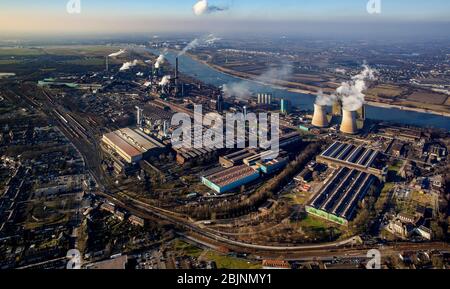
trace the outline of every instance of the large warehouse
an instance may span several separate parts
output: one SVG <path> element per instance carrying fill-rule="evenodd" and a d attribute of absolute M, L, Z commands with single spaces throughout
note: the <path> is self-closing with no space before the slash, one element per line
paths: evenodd
<path fill-rule="evenodd" d="M 148 136 L 138 129 L 124 128 L 104 135 L 102 139 L 103 145 L 112 152 L 118 155 L 129 163 L 134 163 L 139 161 L 151 154 L 158 154 L 165 146 L 158 141 Z"/>
<path fill-rule="evenodd" d="M 358 170 L 372 174 L 382 179 L 386 172 L 383 168 L 376 168 L 374 165 L 380 154 L 377 150 L 340 142 L 335 142 L 323 152 L 317 158 L 317 162 L 327 165 L 334 168 L 345 167 Z"/>
<path fill-rule="evenodd" d="M 335 172 L 332 177 L 310 202 L 306 209 L 308 213 L 321 217 L 333 222 L 343 225 L 347 225 L 349 220 L 353 218 L 359 203 L 367 194 L 371 186 L 377 179 L 375 176 L 361 171 L 343 167 Z"/>
<path fill-rule="evenodd" d="M 202 183 L 212 189 L 218 193 L 225 193 L 237 188 L 243 185 L 245 185 L 259 178 L 261 173 L 253 168 L 246 165 L 240 165 L 224 170 L 218 172 L 211 175 L 202 177 Z"/>

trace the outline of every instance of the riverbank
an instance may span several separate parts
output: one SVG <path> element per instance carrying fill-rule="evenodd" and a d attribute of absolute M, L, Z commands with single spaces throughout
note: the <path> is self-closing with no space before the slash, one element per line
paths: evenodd
<path fill-rule="evenodd" d="M 196 55 L 189 53 L 189 56 L 196 61 L 197 61 L 210 68 L 227 75 L 244 80 L 251 81 L 262 85 L 269 86 L 279 89 L 295 93 L 299 93 L 304 94 L 315 96 L 318 91 L 314 91 L 299 89 L 292 88 L 284 86 L 281 84 L 266 83 L 259 81 L 255 80 L 252 75 L 237 72 L 233 70 L 224 68 L 218 65 L 212 64 L 208 62 L 197 57 Z M 405 106 L 393 104 L 388 104 L 379 102 L 371 101 L 367 101 L 366 104 L 375 107 L 390 109 L 397 109 L 405 111 L 410 111 L 414 112 L 430 114 L 435 115 L 446 117 L 450 117 L 450 113 L 446 112 L 427 109 L 416 107 Z"/>

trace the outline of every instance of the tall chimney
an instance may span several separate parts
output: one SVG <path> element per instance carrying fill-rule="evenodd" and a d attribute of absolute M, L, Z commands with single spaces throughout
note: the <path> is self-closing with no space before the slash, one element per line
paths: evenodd
<path fill-rule="evenodd" d="M 106 72 L 110 71 L 109 70 L 109 56 L 106 56 Z"/>
<path fill-rule="evenodd" d="M 329 126 L 329 122 L 327 116 L 327 114 L 325 106 L 320 106 L 322 105 L 315 104 L 314 107 L 314 114 L 312 122 L 312 126 L 313 125 L 320 128 L 328 127 Z"/>
<path fill-rule="evenodd" d="M 356 111 L 350 111 L 343 109 L 343 116 L 341 125 L 340 129 L 342 133 L 349 134 L 356 134 L 358 131 L 356 119 Z"/>
<path fill-rule="evenodd" d="M 179 68 L 179 59 L 177 56 L 176 60 L 175 71 L 175 78 L 176 82 L 178 80 Z"/>

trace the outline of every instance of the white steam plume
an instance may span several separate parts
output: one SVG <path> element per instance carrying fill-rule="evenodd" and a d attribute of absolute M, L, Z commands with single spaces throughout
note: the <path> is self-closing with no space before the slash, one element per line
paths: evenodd
<path fill-rule="evenodd" d="M 197 38 L 193 40 L 180 52 L 179 52 L 178 56 L 181 56 L 187 53 L 187 52 L 200 46 L 209 46 L 214 44 L 218 41 L 222 39 L 217 37 L 213 34 L 210 34 L 205 37 Z"/>
<path fill-rule="evenodd" d="M 113 53 L 108 56 L 111 57 L 116 57 L 120 55 L 125 53 L 126 51 L 125 49 L 121 49 L 117 52 Z"/>
<path fill-rule="evenodd" d="M 159 83 L 159 86 L 165 86 L 170 82 L 171 78 L 171 76 L 170 75 L 166 75 L 166 77 L 165 75 Z"/>
<path fill-rule="evenodd" d="M 355 111 L 361 108 L 365 103 L 365 94 L 362 92 L 367 89 L 366 82 L 368 80 L 375 80 L 375 71 L 371 69 L 368 65 L 364 64 L 363 69 L 359 74 L 353 77 L 351 81 L 346 82 L 342 83 L 340 87 L 336 91 L 337 95 L 342 101 L 344 109 L 350 111 Z"/>
<path fill-rule="evenodd" d="M 166 47 L 163 52 L 159 56 L 156 61 L 154 66 L 157 70 L 158 69 L 160 68 L 163 63 L 164 65 L 165 60 L 165 56 L 168 52 L 168 50 Z"/>
<path fill-rule="evenodd" d="M 244 82 L 235 82 L 237 83 L 224 84 L 222 90 L 224 94 L 225 97 L 229 98 L 233 96 L 238 98 L 241 99 L 249 99 L 252 93 L 251 92 L 248 83 Z"/>
<path fill-rule="evenodd" d="M 317 94 L 316 103 L 317 105 L 324 106 L 331 106 L 336 102 L 337 98 L 338 97 L 334 94 L 332 95 L 328 95 L 324 94 L 322 90 L 319 90 Z"/>
<path fill-rule="evenodd" d="M 124 71 L 128 70 L 132 67 L 136 66 L 138 64 L 138 60 L 133 60 L 135 61 L 129 62 L 124 63 L 120 69 L 120 71 Z"/>
<path fill-rule="evenodd" d="M 363 64 L 363 70 L 359 74 L 353 77 L 352 76 L 352 80 L 342 83 L 341 86 L 336 89 L 336 94 L 326 95 L 320 90 L 317 95 L 316 104 L 324 106 L 332 106 L 337 100 L 341 100 L 344 108 L 349 111 L 355 111 L 361 108 L 365 103 L 365 96 L 362 92 L 367 88 L 366 83 L 367 80 L 376 80 L 375 71 L 368 66 L 369 65 Z"/>
<path fill-rule="evenodd" d="M 280 68 L 272 68 L 267 71 L 261 75 L 253 78 L 256 81 L 268 84 L 275 84 L 279 81 L 285 80 L 291 75 L 292 71 L 292 66 L 285 64 Z M 247 99 L 252 95 L 250 85 L 251 83 L 247 81 L 243 81 L 241 82 L 231 83 L 223 86 L 224 96 L 229 98 L 233 96 L 240 99 Z"/>
<path fill-rule="evenodd" d="M 287 80 L 292 73 L 292 66 L 287 64 L 283 64 L 283 66 L 281 67 L 272 68 L 267 71 L 261 75 L 256 77 L 255 80 L 260 82 L 272 84 L 275 84 L 279 81 Z"/>
<path fill-rule="evenodd" d="M 154 66 L 155 68 L 159 69 L 162 64 L 164 64 L 165 61 L 165 57 L 162 53 L 157 59 Z"/>
<path fill-rule="evenodd" d="M 228 10 L 228 7 L 222 7 L 211 5 L 209 5 L 208 0 L 199 0 L 193 7 L 193 11 L 196 16 L 200 16 L 202 15 L 209 14 L 217 12 L 220 12 Z"/>
<path fill-rule="evenodd" d="M 195 49 L 200 43 L 199 39 L 195 38 L 197 39 L 192 40 L 178 55 L 178 56 L 182 56 L 183 55 L 190 50 Z"/>

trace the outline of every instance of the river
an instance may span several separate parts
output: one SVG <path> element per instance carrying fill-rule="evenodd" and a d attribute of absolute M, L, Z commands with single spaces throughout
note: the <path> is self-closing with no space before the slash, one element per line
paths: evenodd
<path fill-rule="evenodd" d="M 275 98 L 284 98 L 290 100 L 294 106 L 303 109 L 312 110 L 315 99 L 315 96 L 311 95 L 298 93 L 279 88 L 275 88 L 269 85 L 265 85 L 249 80 L 245 80 L 220 72 L 194 59 L 188 55 L 184 55 L 179 58 L 179 69 L 181 73 L 195 78 L 207 84 L 217 86 L 221 86 L 225 84 L 240 82 L 244 82 L 250 89 L 254 93 L 272 93 Z M 434 114 L 403 110 L 396 108 L 389 108 L 377 107 L 368 105 L 366 111 L 366 115 L 368 119 L 385 121 L 421 127 L 431 127 L 444 129 L 450 131 L 450 118 Z M 176 53 L 170 51 L 166 56 L 167 61 L 174 65 L 175 63 Z M 159 50 L 153 49 L 148 50 L 156 55 L 160 53 Z"/>

